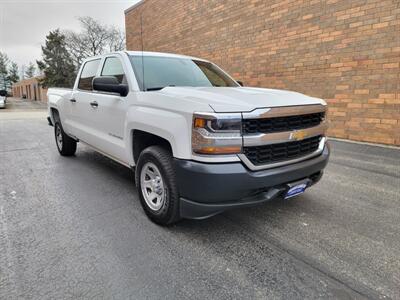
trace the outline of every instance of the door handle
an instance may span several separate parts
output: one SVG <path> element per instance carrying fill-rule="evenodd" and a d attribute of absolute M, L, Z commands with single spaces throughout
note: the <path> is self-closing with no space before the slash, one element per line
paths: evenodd
<path fill-rule="evenodd" d="M 75 103 L 76 103 L 76 99 L 72 98 L 71 97 L 70 102 Z"/>
<path fill-rule="evenodd" d="M 98 107 L 98 103 L 95 101 L 91 102 L 90 101 L 90 105 L 95 108 L 96 108 Z"/>

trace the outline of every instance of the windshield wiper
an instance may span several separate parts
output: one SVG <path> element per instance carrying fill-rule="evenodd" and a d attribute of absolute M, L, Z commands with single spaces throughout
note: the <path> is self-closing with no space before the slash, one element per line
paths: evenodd
<path fill-rule="evenodd" d="M 146 91 L 156 91 L 164 89 L 166 87 L 175 87 L 175 85 L 167 85 L 169 86 L 160 87 L 156 87 L 146 88 Z"/>

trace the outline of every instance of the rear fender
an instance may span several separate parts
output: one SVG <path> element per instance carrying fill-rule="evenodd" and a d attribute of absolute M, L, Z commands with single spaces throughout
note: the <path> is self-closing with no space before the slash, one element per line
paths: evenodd
<path fill-rule="evenodd" d="M 55 123 L 55 120 L 53 115 L 52 110 L 57 110 L 61 121 L 62 123 L 64 122 L 63 118 L 65 117 L 65 113 L 67 108 L 65 106 L 65 100 L 72 95 L 72 90 L 64 89 L 49 89 L 48 94 L 47 92 L 48 102 L 48 111 L 49 117 L 50 117 L 53 124 Z"/>

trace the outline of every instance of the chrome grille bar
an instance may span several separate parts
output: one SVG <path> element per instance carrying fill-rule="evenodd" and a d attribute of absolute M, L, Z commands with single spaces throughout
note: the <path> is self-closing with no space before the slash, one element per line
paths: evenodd
<path fill-rule="evenodd" d="M 268 169 L 287 165 L 303 161 L 322 154 L 326 141 L 325 133 L 328 127 L 325 119 L 318 125 L 313 127 L 290 131 L 269 133 L 261 133 L 243 134 L 243 147 L 254 147 L 275 144 L 299 141 L 317 136 L 322 136 L 317 150 L 300 157 L 283 161 L 261 165 L 255 165 L 247 158 L 245 154 L 239 154 L 238 156 L 249 169 L 254 171 Z M 246 113 L 242 113 L 242 119 L 265 119 L 279 117 L 302 115 L 317 113 L 322 113 L 326 114 L 327 106 L 320 104 L 315 105 L 292 106 L 284 107 L 278 107 L 262 109 L 257 109 L 251 112 Z"/>

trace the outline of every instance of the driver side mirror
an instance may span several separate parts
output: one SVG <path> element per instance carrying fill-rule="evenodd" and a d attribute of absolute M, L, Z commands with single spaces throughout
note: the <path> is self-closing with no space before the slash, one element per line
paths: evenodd
<path fill-rule="evenodd" d="M 94 78 L 92 83 L 93 87 L 93 90 L 98 91 L 113 93 L 116 93 L 123 97 L 127 96 L 129 92 L 129 89 L 127 84 L 120 84 L 117 78 L 113 76 L 99 76 L 101 77 L 96 77 Z"/>
<path fill-rule="evenodd" d="M 0 96 L 5 97 L 7 96 L 7 91 L 5 90 L 0 90 Z"/>
<path fill-rule="evenodd" d="M 244 85 L 242 81 L 237 81 L 238 84 L 243 87 Z"/>

